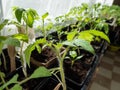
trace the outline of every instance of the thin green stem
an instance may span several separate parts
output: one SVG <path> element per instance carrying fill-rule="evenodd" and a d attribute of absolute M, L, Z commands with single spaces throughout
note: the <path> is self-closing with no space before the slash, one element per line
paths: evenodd
<path fill-rule="evenodd" d="M 25 76 L 26 77 L 27 77 L 27 73 L 25 69 L 24 64 L 25 63 L 23 59 L 23 50 L 24 42 L 22 42 L 22 44 L 20 52 L 20 60 L 21 58 L 23 68 L 22 69 Z"/>
<path fill-rule="evenodd" d="M 0 76 L 3 83 L 4 85 L 6 83 L 3 77 L 1 76 Z M 6 86 L 6 90 L 9 90 L 8 86 L 7 88 Z"/>
<path fill-rule="evenodd" d="M 44 25 L 45 27 L 44 22 L 44 18 L 42 21 L 43 26 L 42 24 L 42 27 L 43 33 L 45 40 L 46 38 L 46 31 Z"/>
<path fill-rule="evenodd" d="M 19 86 L 20 85 L 30 80 L 32 78 L 28 77 L 27 78 L 19 82 Z"/>

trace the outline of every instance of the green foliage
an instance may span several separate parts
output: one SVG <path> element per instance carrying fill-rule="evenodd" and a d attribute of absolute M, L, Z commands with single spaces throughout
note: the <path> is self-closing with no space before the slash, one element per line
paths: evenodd
<path fill-rule="evenodd" d="M 40 67 L 36 69 L 30 77 L 31 79 L 34 78 L 47 77 L 51 76 L 51 74 L 48 69 L 47 69 L 44 67 Z"/>
<path fill-rule="evenodd" d="M 77 57 L 77 52 L 75 51 L 69 51 L 69 55 L 73 58 Z"/>
<path fill-rule="evenodd" d="M 8 21 L 10 20 L 6 19 L 0 23 L 0 31 L 5 27 L 3 26 L 7 25 Z"/>
<path fill-rule="evenodd" d="M 66 45 L 72 47 L 80 47 L 80 48 L 85 50 L 89 52 L 94 54 L 95 52 L 93 48 L 90 43 L 90 42 L 87 41 L 83 39 L 74 39 L 71 41 L 66 41 L 61 44 Z"/>
<path fill-rule="evenodd" d="M 2 42 L 8 38 L 5 36 L 0 36 L 0 42 Z"/>
<path fill-rule="evenodd" d="M 38 39 L 40 40 L 36 40 L 36 42 L 32 44 L 31 44 L 28 46 L 27 47 L 25 51 L 24 52 L 25 56 L 25 60 L 26 60 L 28 66 L 30 67 L 30 57 L 33 50 L 35 50 L 35 47 L 40 54 L 42 49 L 39 45 L 42 44 L 40 45 L 44 44 L 43 45 L 47 42 L 46 41 L 45 39 Z"/>
<path fill-rule="evenodd" d="M 101 16 L 105 18 L 107 20 L 112 20 L 112 23 L 108 23 L 113 26 L 120 25 L 120 12 L 119 14 L 120 10 L 120 6 L 116 5 L 112 5 L 110 6 L 104 5 L 101 11 Z"/>
<path fill-rule="evenodd" d="M 34 21 L 39 18 L 39 16 L 35 10 L 30 8 L 26 10 L 23 8 L 16 7 L 14 8 L 13 9 L 14 14 L 15 12 L 15 16 L 18 22 L 21 23 L 22 19 L 26 24 L 27 25 L 32 28 L 33 26 Z"/>
<path fill-rule="evenodd" d="M 101 31 L 95 30 L 88 30 L 80 32 L 78 38 L 80 38 L 85 39 L 89 41 L 93 41 L 94 39 L 92 38 L 96 37 L 99 37 L 105 40 L 109 43 L 110 43 L 110 41 L 107 35 Z M 89 35 L 90 38 L 89 39 L 87 35 Z"/>
<path fill-rule="evenodd" d="M 15 34 L 13 35 L 12 36 L 12 37 L 21 41 L 23 41 L 27 43 L 28 43 L 28 36 L 25 34 Z"/>
<path fill-rule="evenodd" d="M 24 11 L 26 10 L 22 8 L 18 8 L 15 10 L 15 14 L 17 21 L 21 23 L 22 16 Z"/>
<path fill-rule="evenodd" d="M 9 85 L 13 83 L 18 83 L 17 78 L 18 80 L 18 74 L 17 74 L 11 78 L 7 83 L 3 84 L 0 88 L 0 90 L 2 90 L 8 86 Z"/>
<path fill-rule="evenodd" d="M 42 19 L 43 21 L 46 17 L 47 19 L 47 16 L 50 14 L 47 12 L 46 13 L 42 15 Z"/>
<path fill-rule="evenodd" d="M 81 55 L 79 56 L 76 51 L 73 51 L 73 50 L 72 51 L 69 51 L 69 56 L 64 57 L 70 59 L 73 62 L 71 63 L 71 68 L 73 65 L 75 61 L 80 60 L 83 57 L 83 55 Z M 69 57 L 70 56 L 70 57 Z"/>
<path fill-rule="evenodd" d="M 22 90 L 22 88 L 19 84 L 15 84 L 10 90 Z"/>
<path fill-rule="evenodd" d="M 76 31 L 70 32 L 68 33 L 67 38 L 68 41 L 73 40 L 76 34 L 77 34 L 79 33 L 75 30 Z"/>
<path fill-rule="evenodd" d="M 7 38 L 4 42 L 4 44 L 15 46 L 21 47 L 20 46 L 20 41 L 17 39 L 11 37 Z"/>

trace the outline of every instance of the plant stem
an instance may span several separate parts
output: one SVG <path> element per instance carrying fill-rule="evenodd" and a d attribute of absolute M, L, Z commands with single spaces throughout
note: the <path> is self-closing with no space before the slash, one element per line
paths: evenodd
<path fill-rule="evenodd" d="M 42 24 L 42 26 L 44 38 L 46 39 L 46 31 L 44 27 L 44 18 L 42 21 L 43 26 Z"/>
<path fill-rule="evenodd" d="M 64 71 L 63 67 L 63 63 L 60 59 L 60 74 L 62 82 L 63 90 L 66 90 L 66 84 Z"/>
<path fill-rule="evenodd" d="M 3 77 L 1 76 L 0 76 L 3 83 L 4 85 L 6 83 Z M 8 86 L 7 88 L 6 86 L 6 90 L 9 90 Z"/>
<path fill-rule="evenodd" d="M 26 77 L 27 77 L 27 73 L 25 69 L 24 62 L 26 64 L 23 58 L 23 50 L 24 42 L 22 42 L 22 44 L 20 52 L 20 60 L 21 58 L 23 68 L 22 69 L 25 76 Z"/>
<path fill-rule="evenodd" d="M 1 53 L 3 57 L 3 62 L 5 70 L 7 70 L 6 61 L 6 60 L 5 56 L 3 52 L 1 52 Z"/>
<path fill-rule="evenodd" d="M 62 82 L 63 90 L 67 90 L 65 78 L 65 76 L 63 64 L 64 59 L 68 50 L 68 47 L 63 54 L 61 57 L 61 54 L 58 53 L 58 58 L 60 66 L 59 65 L 60 69 L 60 74 Z"/>
<path fill-rule="evenodd" d="M 23 80 L 20 82 L 19 81 L 19 85 L 20 85 L 30 80 L 32 78 L 28 77 L 27 78 Z"/>

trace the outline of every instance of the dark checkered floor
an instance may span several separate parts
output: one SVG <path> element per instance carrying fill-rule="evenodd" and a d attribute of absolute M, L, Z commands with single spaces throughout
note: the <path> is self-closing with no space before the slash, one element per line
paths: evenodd
<path fill-rule="evenodd" d="M 120 90 L 120 52 L 116 51 L 118 52 L 115 52 L 107 51 L 103 57 L 102 58 L 99 68 L 97 70 L 96 76 L 93 80 L 93 81 L 90 86 L 90 89 L 88 90 Z"/>

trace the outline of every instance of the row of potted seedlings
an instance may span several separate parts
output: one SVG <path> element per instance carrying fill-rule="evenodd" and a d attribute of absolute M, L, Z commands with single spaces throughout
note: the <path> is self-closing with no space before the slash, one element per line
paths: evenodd
<path fill-rule="evenodd" d="M 40 17 L 35 10 L 31 9 L 26 9 L 15 7 L 13 10 L 16 20 L 4 20 L 0 25 L 0 31 L 7 25 L 15 25 L 18 29 L 18 33 L 12 35 L 6 36 L 0 36 L 0 51 L 1 55 L 0 62 L 0 79 L 1 77 L 0 88 L 2 90 L 19 90 L 25 89 L 32 90 L 85 90 L 92 76 L 94 71 L 98 64 L 101 54 L 104 54 L 108 44 L 110 41 L 108 37 L 109 28 L 109 24 L 106 22 L 106 18 L 102 18 L 101 13 L 103 9 L 100 4 L 95 4 L 91 6 L 87 4 L 82 4 L 81 6 L 72 8 L 69 12 L 62 16 L 56 17 L 54 23 L 47 19 L 49 13 L 46 13 Z M 33 23 L 37 20 L 40 24 L 37 29 L 33 30 Z M 3 50 L 3 45 L 7 45 L 7 49 Z M 16 49 L 17 46 L 20 49 Z M 37 35 L 37 37 L 34 36 Z"/>

